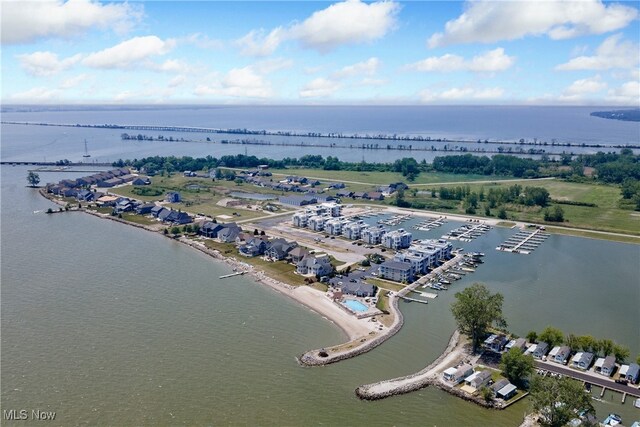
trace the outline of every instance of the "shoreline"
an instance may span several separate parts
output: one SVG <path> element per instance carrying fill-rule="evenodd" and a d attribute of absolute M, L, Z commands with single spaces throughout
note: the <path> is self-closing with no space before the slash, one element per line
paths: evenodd
<path fill-rule="evenodd" d="M 381 334 L 377 334 L 375 330 L 379 323 L 370 322 L 369 319 L 359 319 L 343 310 L 323 293 L 307 286 L 294 287 L 272 278 L 262 271 L 258 270 L 253 266 L 232 257 L 225 256 L 216 250 L 207 248 L 202 242 L 182 236 L 176 239 L 170 236 L 164 235 L 156 229 L 140 224 L 130 222 L 123 219 L 83 208 L 79 209 L 75 208 L 67 212 L 83 212 L 96 217 L 113 221 L 156 233 L 204 253 L 217 261 L 224 263 L 239 271 L 243 271 L 255 281 L 293 300 L 317 314 L 333 324 L 345 335 L 347 341 L 331 347 L 336 347 L 355 344 L 357 349 L 362 346 L 361 340 L 367 340 L 372 335 L 382 335 L 385 339 L 377 342 L 376 347 L 388 338 L 388 328 Z M 48 194 L 42 187 L 39 192 L 42 196 L 59 206 L 66 206 L 66 203 Z"/>

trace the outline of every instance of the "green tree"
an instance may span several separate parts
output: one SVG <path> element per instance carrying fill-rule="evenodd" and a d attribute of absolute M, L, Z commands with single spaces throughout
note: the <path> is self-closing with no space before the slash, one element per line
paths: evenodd
<path fill-rule="evenodd" d="M 499 210 L 498 208 L 498 213 L 497 215 L 499 219 L 507 219 L 507 214 L 506 209 L 502 206 L 500 206 Z"/>
<path fill-rule="evenodd" d="M 472 339 L 473 351 L 475 352 L 488 328 L 494 323 L 500 327 L 506 327 L 506 322 L 503 317 L 502 310 L 503 296 L 499 293 L 491 294 L 487 287 L 483 284 L 479 283 L 474 283 L 473 285 L 455 294 L 456 301 L 452 303 L 451 310 L 461 333 L 468 335 Z"/>
<path fill-rule="evenodd" d="M 171 234 L 173 234 L 174 236 L 178 236 L 176 235 L 180 234 L 180 228 L 177 226 L 175 226 L 171 228 Z"/>
<path fill-rule="evenodd" d="M 30 187 L 35 187 L 39 184 L 40 180 L 40 178 L 38 174 L 32 171 L 29 171 L 27 176 L 27 180 L 29 184 Z"/>
<path fill-rule="evenodd" d="M 536 412 L 540 414 L 539 422 L 545 426 L 558 427 L 564 425 L 574 418 L 576 413 L 585 411 L 587 413 L 595 414 L 590 395 L 584 392 L 581 383 L 572 379 L 565 377 L 561 378 L 534 376 L 531 384 L 530 397 L 533 408 Z"/>
<path fill-rule="evenodd" d="M 601 339 L 603 340 L 599 340 L 600 348 L 602 355 L 605 356 L 612 354 L 613 354 L 615 344 L 612 340 L 606 339 Z"/>
<path fill-rule="evenodd" d="M 534 361 L 533 356 L 524 354 L 519 348 L 511 348 L 510 350 L 502 355 L 500 366 L 504 376 L 508 378 L 514 385 L 522 386 L 527 378 L 528 378 L 533 371 L 534 367 Z"/>
<path fill-rule="evenodd" d="M 573 334 L 568 334 L 565 338 L 564 343 L 573 351 L 578 351 L 581 347 L 581 343 L 578 337 Z"/>
<path fill-rule="evenodd" d="M 564 342 L 564 337 L 562 331 L 557 328 L 551 326 L 547 326 L 538 336 L 538 340 L 547 343 L 550 347 L 554 347 L 559 345 Z"/>
<path fill-rule="evenodd" d="M 585 335 L 583 336 L 579 336 L 578 339 L 580 345 L 580 349 L 583 351 L 588 351 L 592 352 L 597 353 L 597 340 L 593 337 L 589 335 Z"/>
<path fill-rule="evenodd" d="M 533 343 L 537 341 L 537 333 L 534 331 L 530 331 L 526 336 L 527 340 L 531 343 Z"/>
<path fill-rule="evenodd" d="M 492 390 L 488 387 L 485 386 L 480 389 L 480 392 L 482 396 L 486 402 L 492 402 L 494 398 L 494 394 Z"/>
<path fill-rule="evenodd" d="M 616 344 L 614 344 L 613 351 L 614 356 L 615 354 L 616 360 L 617 362 L 622 364 L 623 363 L 630 357 L 630 352 L 628 348 L 624 346 Z"/>

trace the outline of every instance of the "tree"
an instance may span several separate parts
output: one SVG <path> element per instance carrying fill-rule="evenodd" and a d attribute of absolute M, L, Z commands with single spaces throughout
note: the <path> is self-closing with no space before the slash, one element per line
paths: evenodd
<path fill-rule="evenodd" d="M 533 356 L 524 354 L 519 348 L 511 348 L 508 352 L 504 353 L 501 358 L 500 367 L 503 373 L 513 384 L 522 386 L 524 382 L 530 375 L 533 371 L 534 367 L 534 361 Z"/>
<path fill-rule="evenodd" d="M 564 343 L 569 347 L 570 347 L 571 351 L 576 351 L 580 349 L 581 345 L 581 343 L 578 337 L 573 334 L 568 334 L 565 338 Z"/>
<path fill-rule="evenodd" d="M 501 327 L 506 327 L 506 323 L 503 317 L 502 310 L 503 296 L 499 293 L 491 294 L 484 284 L 474 283 L 473 285 L 455 294 L 456 301 L 452 303 L 451 310 L 461 332 L 468 335 L 472 339 L 473 351 L 475 352 L 488 328 L 494 323 Z"/>
<path fill-rule="evenodd" d="M 613 353 L 615 344 L 612 340 L 606 339 L 601 339 L 603 340 L 599 340 L 600 349 L 601 351 L 603 356 L 605 356 L 609 355 Z"/>
<path fill-rule="evenodd" d="M 530 394 L 531 402 L 534 410 L 540 414 L 539 422 L 545 426 L 562 426 L 575 417 L 576 413 L 583 412 L 595 414 L 590 395 L 584 392 L 581 383 L 572 379 L 565 377 L 562 378 L 534 376 L 531 387 Z"/>
<path fill-rule="evenodd" d="M 176 235 L 180 234 L 180 228 L 177 226 L 175 226 L 171 228 L 171 234 L 173 234 L 174 236 L 178 236 Z"/>
<path fill-rule="evenodd" d="M 27 176 L 27 180 L 29 184 L 30 187 L 35 187 L 39 184 L 40 180 L 40 178 L 38 174 L 32 171 L 29 171 Z"/>
<path fill-rule="evenodd" d="M 626 360 L 626 359 L 630 357 L 630 352 L 628 348 L 624 346 L 616 344 L 614 344 L 613 350 L 613 354 L 614 354 L 616 358 L 616 362 L 623 364 Z"/>
<path fill-rule="evenodd" d="M 501 205 L 498 211 L 498 215 L 497 215 L 499 219 L 507 219 L 507 214 L 506 209 L 502 206 Z"/>
<path fill-rule="evenodd" d="M 564 337 L 562 331 L 557 328 L 551 326 L 547 326 L 542 332 L 542 333 L 538 335 L 538 340 L 547 343 L 550 347 L 554 347 L 559 345 L 564 342 Z"/>
<path fill-rule="evenodd" d="M 533 343 L 537 341 L 537 333 L 534 331 L 530 331 L 526 336 L 527 340 L 531 343 Z"/>

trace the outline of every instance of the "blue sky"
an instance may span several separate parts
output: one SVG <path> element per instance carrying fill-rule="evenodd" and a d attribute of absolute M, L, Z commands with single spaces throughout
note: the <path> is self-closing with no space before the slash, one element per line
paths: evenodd
<path fill-rule="evenodd" d="M 599 0 L 491 1 L 417 1 L 267 2 L 170 1 L 115 3 L 82 0 L 29 2 L 4 0 L 1 7 L 2 77 L 2 103 L 141 103 L 160 104 L 183 103 L 222 104 L 367 104 L 636 105 L 640 105 L 640 15 L 638 2 L 603 2 Z"/>

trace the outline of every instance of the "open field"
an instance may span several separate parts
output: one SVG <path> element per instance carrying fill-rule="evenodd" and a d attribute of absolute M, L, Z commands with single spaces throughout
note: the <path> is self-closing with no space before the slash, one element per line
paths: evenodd
<path fill-rule="evenodd" d="M 275 169 L 269 170 L 276 176 L 284 176 L 293 175 L 325 179 L 333 181 L 354 182 L 370 185 L 383 185 L 395 182 L 407 182 L 407 180 L 401 173 L 389 172 L 365 172 L 355 171 L 311 169 Z M 510 177 L 488 177 L 484 175 L 466 174 L 452 174 L 432 172 L 422 172 L 415 180 L 408 184 L 424 184 L 446 182 L 475 181 L 482 180 L 493 180 L 497 181 L 512 178 Z"/>
<path fill-rule="evenodd" d="M 509 218 L 514 220 L 611 232 L 640 235 L 640 213 L 625 206 L 618 186 L 586 183 L 576 183 L 557 180 L 544 180 L 532 181 L 522 180 L 505 183 L 479 184 L 468 183 L 472 191 L 484 188 L 485 193 L 491 188 L 505 187 L 518 184 L 523 187 L 530 186 L 543 187 L 548 190 L 553 200 L 595 204 L 598 207 L 578 206 L 563 204 L 558 204 L 564 211 L 565 223 L 545 222 L 543 218 L 543 209 L 539 207 L 528 207 L 520 205 L 506 205 Z M 452 203 L 456 205 L 456 209 L 460 214 L 462 211 L 462 203 L 455 201 L 439 201 L 443 203 Z M 478 209 L 478 215 L 484 215 L 483 209 Z M 494 209 L 492 215 L 496 214 L 498 210 Z M 410 195 L 410 190 L 404 194 Z M 557 204 L 552 202 L 551 207 Z M 406 200 L 412 200 L 409 196 Z"/>

